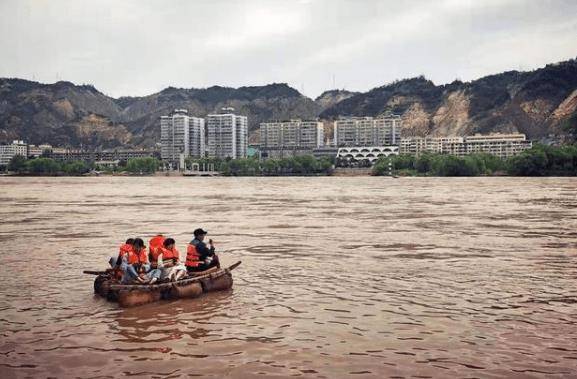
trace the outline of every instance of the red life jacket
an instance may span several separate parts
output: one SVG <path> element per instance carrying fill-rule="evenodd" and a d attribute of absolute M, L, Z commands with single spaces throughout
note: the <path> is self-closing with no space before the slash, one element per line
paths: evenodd
<path fill-rule="evenodd" d="M 139 262 L 138 257 L 138 255 L 134 253 L 133 246 L 129 244 L 124 244 L 120 246 L 119 255 L 120 259 L 123 259 L 126 255 L 127 263 L 130 264 L 134 264 Z"/>
<path fill-rule="evenodd" d="M 201 263 L 200 259 L 200 255 L 197 250 L 195 245 L 191 244 L 188 244 L 187 248 L 187 252 L 185 265 L 191 267 L 198 267 Z"/>
<path fill-rule="evenodd" d="M 161 235 L 158 235 L 150 239 L 149 244 L 149 254 L 153 254 L 156 248 L 163 247 L 163 242 L 164 244 L 165 237 Z"/>
<path fill-rule="evenodd" d="M 128 244 L 122 244 L 119 249 L 119 255 L 121 258 L 126 254 L 128 254 L 131 250 L 132 252 L 132 245 Z"/>
<path fill-rule="evenodd" d="M 179 260 L 180 256 L 179 252 L 176 248 L 170 249 L 168 249 L 164 247 L 159 247 L 155 249 L 151 255 L 151 260 L 152 258 L 153 263 L 156 263 L 160 254 L 162 254 L 162 258 L 163 262 L 166 261 L 173 260 L 171 259 Z"/>
<path fill-rule="evenodd" d="M 141 250 L 137 252 L 133 252 L 134 257 L 136 257 L 132 259 L 137 261 L 133 263 L 146 264 L 148 263 L 148 258 L 146 252 L 146 248 L 142 248 Z"/>

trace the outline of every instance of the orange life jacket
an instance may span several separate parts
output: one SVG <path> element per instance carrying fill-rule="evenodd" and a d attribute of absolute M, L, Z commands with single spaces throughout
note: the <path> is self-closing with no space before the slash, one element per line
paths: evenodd
<path fill-rule="evenodd" d="M 185 265 L 191 267 L 198 267 L 201 263 L 200 259 L 200 255 L 197 250 L 195 245 L 191 244 L 188 244 L 187 248 L 187 252 Z"/>
<path fill-rule="evenodd" d="M 120 246 L 119 253 L 119 258 L 122 259 L 126 256 L 127 262 L 129 264 L 134 264 L 139 262 L 138 257 L 138 255 L 134 253 L 133 246 L 129 244 L 124 244 Z"/>
<path fill-rule="evenodd" d="M 133 251 L 133 256 L 135 256 L 131 259 L 135 260 L 135 262 L 131 264 L 137 263 L 142 264 L 147 264 L 148 262 L 148 258 L 146 252 L 146 248 L 142 248 L 140 251 L 136 252 Z"/>
<path fill-rule="evenodd" d="M 160 254 L 162 254 L 162 260 L 164 261 L 168 261 L 173 259 L 178 260 L 179 260 L 180 256 L 180 254 L 176 248 L 170 249 L 166 248 L 162 246 L 157 248 L 151 254 L 152 263 L 156 263 Z"/>
<path fill-rule="evenodd" d="M 153 254 L 156 248 L 163 247 L 163 242 L 164 244 L 165 237 L 161 235 L 158 235 L 150 239 L 149 244 L 149 254 Z"/>
<path fill-rule="evenodd" d="M 131 250 L 132 252 L 132 245 L 128 244 L 124 243 L 126 244 L 122 244 L 119 249 L 119 255 L 121 258 L 126 254 L 128 254 Z"/>

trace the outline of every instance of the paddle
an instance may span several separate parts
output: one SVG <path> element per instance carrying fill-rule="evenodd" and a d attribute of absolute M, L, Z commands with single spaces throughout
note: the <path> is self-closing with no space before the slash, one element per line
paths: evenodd
<path fill-rule="evenodd" d="M 105 271 L 100 271 L 88 270 L 84 270 L 83 272 L 84 274 L 95 275 L 100 275 L 108 273 Z"/>

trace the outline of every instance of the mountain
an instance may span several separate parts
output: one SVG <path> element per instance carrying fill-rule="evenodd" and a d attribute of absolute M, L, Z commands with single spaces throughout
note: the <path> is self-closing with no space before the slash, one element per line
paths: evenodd
<path fill-rule="evenodd" d="M 48 143 L 58 146 L 114 147 L 119 146 L 153 146 L 159 139 L 159 116 L 168 114 L 175 108 L 188 109 L 191 115 L 202 117 L 225 106 L 233 106 L 238 113 L 249 116 L 250 142 L 258 142 L 258 125 L 265 120 L 299 118 L 308 119 L 318 117 L 329 120 L 348 115 L 373 116 L 389 111 L 402 115 L 404 135 L 460 135 L 495 132 L 522 132 L 535 139 L 563 132 L 563 127 L 577 123 L 577 60 L 573 59 L 528 72 L 509 71 L 468 82 L 455 81 L 449 84 L 437 85 L 423 77 L 404 79 L 362 93 L 339 90 L 326 91 L 313 101 L 284 83 L 235 88 L 215 86 L 202 89 L 167 88 L 157 93 L 141 97 L 111 98 L 89 85 L 78 85 L 68 82 L 45 84 L 19 79 L 0 79 L 0 144 L 21 138 L 32 144 Z"/>
<path fill-rule="evenodd" d="M 512 71 L 486 77 L 470 82 L 455 81 L 449 84 L 438 86 L 423 77 L 402 80 L 349 97 L 325 109 L 319 116 L 325 119 L 333 119 L 343 115 L 375 116 L 388 111 L 402 115 L 404 135 L 464 135 L 476 133 L 503 132 L 521 132 L 534 139 L 545 137 L 549 134 L 563 134 L 565 126 L 577 121 L 577 60 L 573 60 L 549 65 L 543 68 L 529 72 Z"/>
<path fill-rule="evenodd" d="M 323 110 L 333 106 L 338 103 L 355 95 L 359 94 L 359 92 L 352 92 L 344 90 L 329 90 L 324 92 L 315 99 L 315 103 L 317 103 Z"/>
<path fill-rule="evenodd" d="M 226 106 L 233 106 L 239 114 L 247 115 L 253 140 L 258 140 L 258 133 L 254 133 L 260 123 L 268 119 L 315 118 L 322 108 L 312 100 L 285 84 L 232 88 L 215 86 L 204 89 L 183 89 L 170 87 L 152 95 L 141 97 L 123 97 L 116 99 L 106 96 L 91 86 L 82 85 L 78 86 L 68 82 L 59 82 L 52 84 L 44 84 L 18 79 L 0 79 L 0 144 L 16 139 L 23 139 L 32 144 L 49 143 L 59 146 L 85 146 L 102 147 L 131 146 L 152 146 L 160 139 L 159 118 L 177 108 L 188 109 L 191 115 L 203 117 Z"/>
<path fill-rule="evenodd" d="M 0 79 L 0 142 L 8 142 L 13 139 L 22 139 L 28 142 L 37 144 L 46 142 L 56 145 L 98 145 L 117 146 L 129 142 L 132 137 L 130 132 L 125 125 L 119 122 L 121 111 L 115 100 L 104 95 L 91 86 L 84 85 L 78 86 L 68 82 L 59 82 L 52 84 L 42 84 L 19 79 Z"/>
<path fill-rule="evenodd" d="M 253 132 L 258 129 L 260 122 L 272 119 L 286 119 L 298 117 L 309 118 L 314 118 L 320 113 L 321 109 L 315 102 L 287 85 L 277 83 L 263 86 L 232 88 L 215 86 L 204 89 L 181 89 L 170 87 L 158 93 L 149 96 L 137 98 L 121 98 L 116 102 L 122 107 L 121 120 L 127 124 L 131 132 L 135 134 L 134 142 L 140 144 L 150 144 L 159 139 L 159 117 L 168 114 L 174 109 L 179 108 L 187 109 L 192 116 L 203 117 L 224 107 L 233 106 L 237 113 L 248 116 L 251 142 L 258 142 L 258 133 Z"/>

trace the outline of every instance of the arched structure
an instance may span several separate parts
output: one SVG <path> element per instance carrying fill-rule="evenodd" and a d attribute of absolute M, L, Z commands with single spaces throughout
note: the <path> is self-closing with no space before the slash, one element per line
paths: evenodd
<path fill-rule="evenodd" d="M 337 159 L 341 158 L 342 159 L 360 161 L 364 160 L 368 161 L 372 164 L 377 160 L 382 157 L 386 157 L 390 155 L 399 155 L 399 146 L 364 146 L 360 147 L 356 147 L 342 147 L 338 149 L 337 155 Z"/>

